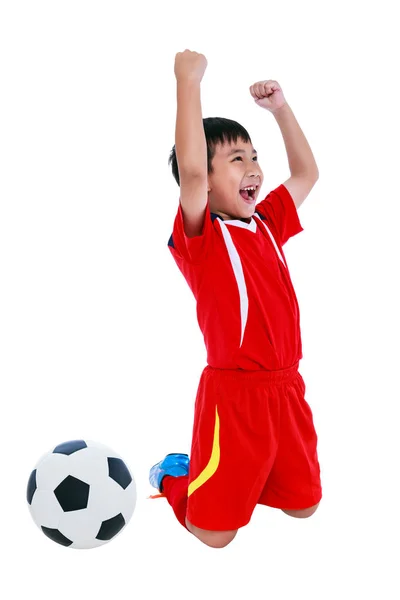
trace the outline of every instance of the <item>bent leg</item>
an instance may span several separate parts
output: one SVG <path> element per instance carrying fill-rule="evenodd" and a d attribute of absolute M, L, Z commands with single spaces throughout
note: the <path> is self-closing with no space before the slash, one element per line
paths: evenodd
<path fill-rule="evenodd" d="M 189 472 L 189 479 L 186 520 L 186 527 L 204 543 L 212 547 L 224 547 L 232 541 L 240 528 L 248 524 L 272 465 L 276 450 L 276 437 L 265 424 L 265 398 L 262 386 L 258 386 L 260 392 L 256 403 L 253 393 L 248 393 L 247 371 L 242 381 L 239 374 L 234 370 L 228 373 L 223 369 L 212 369 L 208 367 L 203 373 L 196 399 Z M 276 407 L 279 403 L 271 403 Z M 278 421 L 278 413 L 274 418 Z"/>
<path fill-rule="evenodd" d="M 314 425 L 312 411 L 305 398 L 305 385 L 299 371 L 296 376 L 281 394 L 281 399 L 280 442 L 274 464 L 258 503 L 283 510 L 287 514 L 294 517 L 303 518 L 311 516 L 315 511 L 322 497 L 322 490 L 317 448 L 318 438 Z"/>
<path fill-rule="evenodd" d="M 191 524 L 186 517 L 186 526 L 189 531 L 202 542 L 210 547 L 215 548 L 221 548 L 225 547 L 234 539 L 236 535 L 238 530 L 216 531 L 207 530 L 199 528 Z"/>

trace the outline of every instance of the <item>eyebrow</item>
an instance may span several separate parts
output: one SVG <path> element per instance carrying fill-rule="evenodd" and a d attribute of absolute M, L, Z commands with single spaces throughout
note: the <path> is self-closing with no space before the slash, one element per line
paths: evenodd
<path fill-rule="evenodd" d="M 234 148 L 226 155 L 229 156 L 230 156 L 236 153 L 240 153 L 245 154 L 246 152 L 246 151 L 241 149 L 235 148 Z M 256 153 L 257 155 L 257 151 L 255 150 L 253 150 L 253 154 Z"/>

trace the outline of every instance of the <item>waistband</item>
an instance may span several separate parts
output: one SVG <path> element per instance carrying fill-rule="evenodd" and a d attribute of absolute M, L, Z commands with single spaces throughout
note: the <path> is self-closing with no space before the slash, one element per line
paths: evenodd
<path fill-rule="evenodd" d="M 284 369 L 271 371 L 267 370 L 259 370 L 229 369 L 220 369 L 207 365 L 204 370 L 204 372 L 222 378 L 226 378 L 235 379 L 239 381 L 258 382 L 286 383 L 294 379 L 298 373 L 299 361 L 292 366 Z"/>

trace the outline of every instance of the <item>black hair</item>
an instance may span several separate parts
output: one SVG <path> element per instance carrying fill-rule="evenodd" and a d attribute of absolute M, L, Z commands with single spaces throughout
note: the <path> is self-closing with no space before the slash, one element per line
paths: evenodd
<path fill-rule="evenodd" d="M 222 144 L 227 143 L 236 143 L 239 138 L 245 142 L 251 142 L 250 136 L 245 128 L 235 121 L 229 119 L 217 117 L 203 118 L 203 123 L 207 146 L 207 168 L 208 174 L 213 173 L 212 160 L 215 155 L 215 148 L 218 143 Z M 172 173 L 179 186 L 180 185 L 179 172 L 175 148 L 174 144 L 169 157 L 168 164 L 172 164 Z"/>

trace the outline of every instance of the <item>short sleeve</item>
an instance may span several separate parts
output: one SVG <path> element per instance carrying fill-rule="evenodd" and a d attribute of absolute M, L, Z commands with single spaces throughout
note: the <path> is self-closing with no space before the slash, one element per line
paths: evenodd
<path fill-rule="evenodd" d="M 267 197 L 256 206 L 255 211 L 265 218 L 267 222 L 271 224 L 279 237 L 280 246 L 283 246 L 290 238 L 303 231 L 295 204 L 289 192 L 283 184 L 278 187 L 269 193 Z"/>
<path fill-rule="evenodd" d="M 180 202 L 173 226 L 173 231 L 169 241 L 168 245 L 172 253 L 175 257 L 191 263 L 198 263 L 205 259 L 212 243 L 212 238 L 213 228 L 211 215 L 208 202 L 206 204 L 203 227 L 200 235 L 193 237 L 187 237 L 184 230 L 183 213 Z"/>

